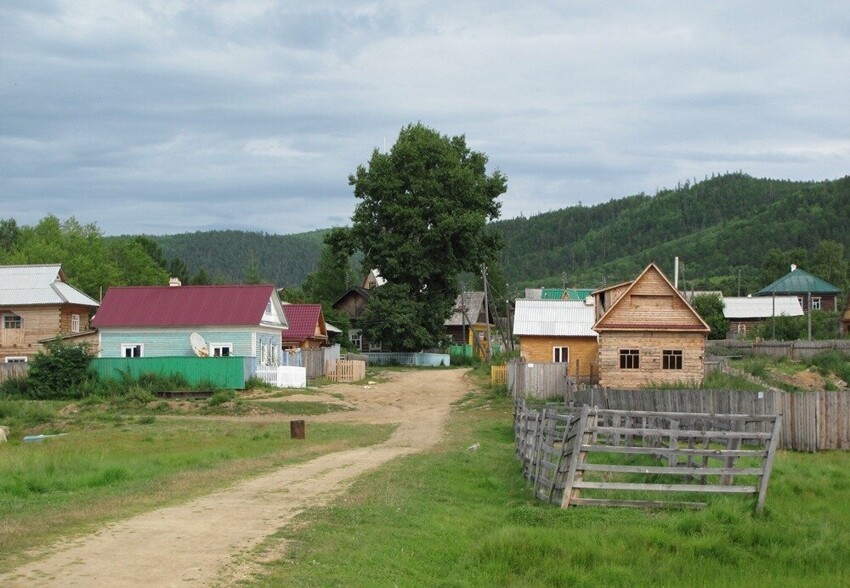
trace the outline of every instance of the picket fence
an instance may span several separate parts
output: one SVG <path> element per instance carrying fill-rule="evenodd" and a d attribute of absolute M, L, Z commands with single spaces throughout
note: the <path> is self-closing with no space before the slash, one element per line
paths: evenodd
<path fill-rule="evenodd" d="M 339 382 L 348 383 L 365 379 L 366 375 L 366 362 L 355 360 L 344 360 L 338 359 L 336 360 L 328 360 L 325 365 L 325 374 L 328 379 L 335 382 Z"/>

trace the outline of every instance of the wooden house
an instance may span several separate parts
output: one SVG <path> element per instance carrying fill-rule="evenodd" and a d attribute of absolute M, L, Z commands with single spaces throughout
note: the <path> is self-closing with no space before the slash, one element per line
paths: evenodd
<path fill-rule="evenodd" d="M 619 388 L 640 388 L 649 385 L 700 382 L 704 379 L 704 357 L 706 336 L 711 329 L 653 262 L 633 281 L 594 291 L 596 322 L 592 328 L 599 334 L 599 350 L 598 359 L 600 386 Z"/>
<path fill-rule="evenodd" d="M 516 301 L 513 328 L 514 335 L 519 339 L 521 358 L 530 363 L 545 363 L 558 362 L 567 364 L 570 376 L 589 377 L 596 373 L 596 365 L 599 347 L 597 333 L 592 330 L 595 320 L 595 315 L 592 302 L 563 300 L 525 300 L 521 299 Z"/>
<path fill-rule="evenodd" d="M 0 363 L 28 362 L 43 346 L 44 342 L 60 337 L 79 343 L 95 343 L 94 334 L 89 325 L 90 314 L 99 306 L 98 302 L 68 284 L 66 276 L 59 263 L 42 265 L 26 265 L 0 266 Z"/>
<path fill-rule="evenodd" d="M 282 308 L 287 320 L 288 328 L 282 332 L 282 344 L 284 348 L 316 349 L 328 344 L 328 328 L 324 320 L 321 304 L 283 304 Z"/>
<path fill-rule="evenodd" d="M 273 285 L 217 285 L 212 286 L 113 287 L 108 290 L 92 323 L 98 330 L 101 357 L 122 357 L 237 356 L 254 358 L 258 366 L 277 366 L 280 360 L 282 333 L 289 325 Z"/>
<path fill-rule="evenodd" d="M 745 337 L 755 329 L 773 317 L 783 316 L 803 316 L 804 312 L 799 300 L 795 295 L 770 297 L 723 297 L 724 308 L 723 313 L 728 322 L 728 328 L 727 337 L 734 338 Z"/>
<path fill-rule="evenodd" d="M 349 340 L 352 346 L 359 351 L 380 350 L 380 345 L 370 345 L 366 339 L 362 332 L 362 319 L 365 313 L 371 293 L 370 289 L 361 287 L 353 287 L 348 290 L 339 297 L 332 305 L 333 309 L 344 313 L 349 316 L 351 327 L 349 330 Z"/>
<path fill-rule="evenodd" d="M 481 341 L 488 328 L 492 330 L 495 326 L 493 319 L 485 304 L 485 296 L 483 291 L 471 291 L 458 294 L 451 315 L 444 323 L 446 334 L 450 337 L 453 344 L 458 345 L 471 345 L 474 337 L 478 337 Z"/>
<path fill-rule="evenodd" d="M 823 310 L 832 311 L 839 310 L 839 301 L 840 289 L 833 285 L 793 265 L 790 272 L 759 291 L 754 295 L 763 297 L 782 296 L 796 296 L 805 311 L 810 310 Z"/>

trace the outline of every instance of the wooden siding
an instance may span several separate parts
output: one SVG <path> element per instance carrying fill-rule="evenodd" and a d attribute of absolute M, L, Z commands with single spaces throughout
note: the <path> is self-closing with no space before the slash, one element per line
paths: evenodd
<path fill-rule="evenodd" d="M 697 329 L 701 326 L 693 311 L 670 287 L 665 279 L 658 273 L 651 271 L 645 273 L 634 286 L 606 317 L 601 326 L 608 324 L 692 325 Z"/>
<path fill-rule="evenodd" d="M 229 343 L 233 345 L 232 355 L 256 357 L 257 349 L 263 341 L 280 346 L 280 331 L 263 332 L 259 327 L 253 330 L 246 328 L 229 330 L 220 328 L 174 329 L 130 329 L 126 330 L 100 329 L 100 339 L 101 357 L 121 357 L 121 344 L 144 344 L 144 357 L 168 357 L 195 356 L 188 339 L 191 332 L 198 332 L 208 344 L 218 344 Z M 264 333 L 258 337 L 264 340 L 255 340 L 254 333 Z"/>
<path fill-rule="evenodd" d="M 700 383 L 704 377 L 705 336 L 701 333 L 682 333 L 655 331 L 639 332 L 615 332 L 600 333 L 599 342 L 599 370 L 601 386 L 632 389 L 661 384 Z M 639 369 L 620 369 L 620 349 L 636 349 L 640 351 Z M 683 351 L 682 369 L 662 369 L 662 354 L 663 350 L 679 350 Z"/>
<path fill-rule="evenodd" d="M 45 306 L 15 307 L 6 307 L 0 308 L 0 314 L 8 312 L 21 316 L 23 323 L 23 329 L 4 329 L 0 322 L 0 362 L 6 357 L 26 356 L 32 358 L 42 347 L 37 341 L 54 338 L 61 333 L 60 324 L 60 305 L 47 305 Z"/>
<path fill-rule="evenodd" d="M 89 314 L 91 309 L 89 307 L 72 305 L 66 305 L 61 308 L 60 317 L 60 330 L 62 334 L 70 334 L 73 332 L 71 323 L 72 315 L 78 315 L 80 323 L 78 332 L 83 332 L 90 329 Z"/>
<path fill-rule="evenodd" d="M 599 347 L 596 337 L 566 337 L 544 336 L 520 336 L 520 354 L 528 363 L 548 363 L 553 361 L 553 347 L 569 347 L 569 365 L 570 375 L 590 376 L 591 365 L 597 362 L 598 351 Z M 579 363 L 579 374 L 575 373 L 577 359 Z"/>

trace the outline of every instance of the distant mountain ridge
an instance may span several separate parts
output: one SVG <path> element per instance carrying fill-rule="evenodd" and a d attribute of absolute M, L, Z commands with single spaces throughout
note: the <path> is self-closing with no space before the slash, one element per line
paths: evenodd
<path fill-rule="evenodd" d="M 517 291 L 523 286 L 551 286 L 594 287 L 633 278 L 650 261 L 656 261 L 665 272 L 672 272 L 673 257 L 680 256 L 685 278 L 706 285 L 729 287 L 729 279 L 752 280 L 770 247 L 786 250 L 799 247 L 812 251 L 822 239 L 838 241 L 850 252 L 850 176 L 831 181 L 803 182 L 754 178 L 742 173 L 731 173 L 661 191 L 653 196 L 638 194 L 591 206 L 574 206 L 537 215 L 493 222 L 491 227 L 503 235 L 505 246 L 500 259 L 512 290 Z M 326 229 L 299 234 L 273 235 L 243 231 L 212 231 L 150 237 L 160 245 L 166 258 L 180 257 L 194 274 L 202 267 L 214 279 L 240 282 L 250 265 L 255 262 L 264 278 L 284 287 L 298 286 L 315 268 Z"/>

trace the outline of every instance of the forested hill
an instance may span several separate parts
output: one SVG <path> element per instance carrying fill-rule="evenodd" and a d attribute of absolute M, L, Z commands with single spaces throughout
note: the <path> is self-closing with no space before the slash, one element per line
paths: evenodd
<path fill-rule="evenodd" d="M 252 232 L 227 230 L 223 231 L 210 231 L 151 237 L 162 249 L 164 257 L 169 260 L 175 257 L 182 259 L 193 275 L 203 268 L 214 282 L 243 282 L 251 271 L 258 271 L 262 279 L 282 287 L 298 286 L 315 267 L 319 257 L 325 230 L 289 235 L 274 235 Z"/>
<path fill-rule="evenodd" d="M 850 253 L 850 176 L 835 181 L 796 182 L 754 178 L 737 173 L 712 178 L 695 184 L 662 191 L 654 196 L 636 195 L 593 206 L 576 206 L 531 217 L 500 221 L 493 224 L 506 240 L 502 260 L 508 282 L 518 285 L 569 286 L 597 286 L 631 279 L 650 261 L 655 261 L 668 271 L 672 269 L 674 257 L 678 255 L 683 263 L 686 279 L 696 280 L 700 287 L 726 287 L 740 275 L 747 286 L 755 285 L 763 261 L 770 248 L 789 250 L 802 247 L 811 253 L 821 240 L 840 241 Z"/>
<path fill-rule="evenodd" d="M 824 182 L 796 182 L 755 178 L 736 172 L 648 195 L 631 196 L 592 206 L 575 206 L 530 217 L 497 221 L 491 226 L 502 234 L 506 245 L 501 258 L 507 280 L 516 293 L 523 286 L 563 286 L 593 287 L 631 279 L 652 260 L 671 273 L 674 257 L 679 255 L 687 287 L 724 289 L 734 293 L 740 276 L 744 293 L 760 288 L 761 265 L 771 247 L 789 251 L 799 247 L 811 253 L 823 239 L 843 243 L 846 257 L 850 252 L 850 177 Z M 325 230 L 284 236 L 240 231 L 211 231 L 152 237 L 168 260 L 177 257 L 184 261 L 193 275 L 203 268 L 213 281 L 240 282 L 255 268 L 263 278 L 280 286 L 297 286 L 315 269 Z"/>

